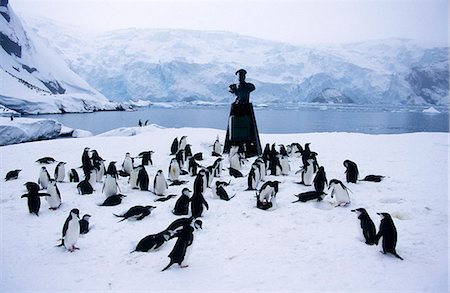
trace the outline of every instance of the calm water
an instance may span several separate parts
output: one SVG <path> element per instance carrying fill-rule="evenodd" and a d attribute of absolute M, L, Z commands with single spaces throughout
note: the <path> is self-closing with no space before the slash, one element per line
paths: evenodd
<path fill-rule="evenodd" d="M 255 112 L 259 133 L 298 133 L 321 132 L 355 132 L 373 134 L 390 134 L 420 132 L 449 132 L 449 117 L 448 112 L 444 113 L 432 114 L 423 113 L 419 110 L 404 110 L 393 112 L 380 109 L 373 109 L 317 108 L 283 109 L 271 109 L 265 108 L 255 109 Z M 149 124 L 156 124 L 166 127 L 198 127 L 222 129 L 226 130 L 229 112 L 229 107 L 206 107 L 202 108 L 147 108 L 129 112 L 101 112 L 81 114 L 65 114 L 39 115 L 39 118 L 50 118 L 55 119 L 68 127 L 88 130 L 95 134 L 121 127 L 137 126 L 139 118 L 144 123 L 147 119 Z"/>

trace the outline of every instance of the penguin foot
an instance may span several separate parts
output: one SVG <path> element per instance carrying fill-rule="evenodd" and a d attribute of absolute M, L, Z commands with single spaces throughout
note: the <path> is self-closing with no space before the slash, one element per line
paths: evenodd
<path fill-rule="evenodd" d="M 185 268 L 189 267 L 189 265 L 180 265 L 180 268 Z"/>

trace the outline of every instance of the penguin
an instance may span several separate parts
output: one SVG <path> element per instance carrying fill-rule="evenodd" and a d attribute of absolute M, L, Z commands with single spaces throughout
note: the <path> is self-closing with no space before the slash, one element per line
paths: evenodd
<path fill-rule="evenodd" d="M 185 150 L 181 149 L 176 153 L 175 157 L 179 165 L 179 166 L 181 170 L 184 166 L 185 162 L 184 154 L 184 151 Z"/>
<path fill-rule="evenodd" d="M 236 195 L 234 195 L 231 197 L 229 197 L 228 193 L 227 193 L 222 184 L 222 182 L 218 181 L 216 181 L 215 193 L 215 197 L 216 196 L 223 200 L 228 201 L 234 197 Z"/>
<path fill-rule="evenodd" d="M 354 212 L 358 215 L 357 216 L 360 221 L 360 226 L 362 230 L 362 234 L 365 239 L 365 243 L 368 245 L 372 245 L 375 244 L 376 229 L 374 224 L 367 211 L 363 208 L 357 208 L 359 209 L 354 209 L 350 212 Z"/>
<path fill-rule="evenodd" d="M 384 177 L 385 179 L 385 176 L 379 175 L 366 175 L 368 176 L 364 176 L 366 177 L 360 181 L 378 182 L 381 182 Z"/>
<path fill-rule="evenodd" d="M 320 166 L 314 178 L 313 182 L 315 190 L 316 191 L 320 193 L 323 193 L 324 190 L 327 185 L 328 184 L 326 175 L 325 170 L 323 166 Z"/>
<path fill-rule="evenodd" d="M 19 174 L 21 171 L 20 169 L 16 169 L 16 170 L 9 171 L 6 175 L 5 177 L 5 181 L 14 180 L 16 180 L 17 179 Z"/>
<path fill-rule="evenodd" d="M 382 246 L 384 254 L 389 253 L 393 254 L 396 257 L 402 260 L 404 259 L 397 254 L 396 250 L 397 236 L 397 231 L 392 218 L 389 213 L 377 213 L 381 218 L 380 227 L 379 225 L 379 230 L 374 239 L 377 245 L 379 240 L 383 236 Z"/>
<path fill-rule="evenodd" d="M 155 206 L 149 206 L 151 205 L 146 206 L 142 206 L 138 205 L 139 206 L 134 206 L 129 209 L 128 211 L 121 215 L 119 215 L 113 214 L 117 217 L 119 217 L 124 218 L 118 222 L 121 222 L 129 218 L 133 218 L 136 220 L 141 220 L 147 216 L 150 215 L 152 210 L 156 208 Z"/>
<path fill-rule="evenodd" d="M 170 258 L 170 263 L 166 267 L 162 269 L 162 272 L 166 270 L 174 264 L 176 263 L 183 268 L 187 267 L 186 262 L 190 253 L 192 246 L 194 238 L 194 228 L 192 227 L 193 221 L 191 223 L 187 223 L 183 225 L 182 229 L 177 233 L 177 240 L 173 248 L 168 257 Z"/>
<path fill-rule="evenodd" d="M 290 169 L 290 167 L 288 157 L 287 155 L 281 155 L 281 153 L 280 152 L 279 163 L 280 161 L 281 171 L 281 175 L 285 176 L 289 175 Z M 283 151 L 286 152 L 286 150 Z"/>
<path fill-rule="evenodd" d="M 267 172 L 266 166 L 265 162 L 261 156 L 260 158 L 256 159 L 255 162 L 258 166 L 259 167 L 260 181 L 265 181 L 266 172 Z"/>
<path fill-rule="evenodd" d="M 115 165 L 116 161 L 111 161 L 113 162 L 110 162 L 107 169 L 106 174 L 108 174 L 114 177 L 114 178 L 118 178 L 118 174 L 117 169 Z"/>
<path fill-rule="evenodd" d="M 45 157 L 38 159 L 34 162 L 36 162 L 40 164 L 51 164 L 56 162 L 56 160 L 54 158 L 50 157 Z"/>
<path fill-rule="evenodd" d="M 203 212 L 203 205 L 205 206 L 207 210 L 209 210 L 209 206 L 202 193 L 194 190 L 194 194 L 192 196 L 190 200 L 191 206 L 191 211 L 192 217 L 197 218 L 202 216 Z"/>
<path fill-rule="evenodd" d="M 220 177 L 223 168 L 222 163 L 222 158 L 217 158 L 214 162 L 212 167 L 213 171 L 212 173 L 213 177 Z"/>
<path fill-rule="evenodd" d="M 71 182 L 78 182 L 80 181 L 79 176 L 76 170 L 72 168 L 68 173 L 70 183 Z"/>
<path fill-rule="evenodd" d="M 314 176 L 314 175 L 316 172 L 316 165 L 314 164 L 314 160 L 311 158 L 307 160 L 305 165 L 298 171 L 297 170 L 296 174 L 300 172 L 301 174 L 301 181 L 300 183 L 306 186 L 311 186 L 313 182 Z"/>
<path fill-rule="evenodd" d="M 288 157 L 289 155 L 284 145 L 282 144 L 279 145 L 280 149 L 279 154 L 283 157 Z"/>
<path fill-rule="evenodd" d="M 137 178 L 136 183 L 136 185 L 138 185 L 140 190 L 143 191 L 148 191 L 149 185 L 149 176 L 144 166 L 142 165 L 141 164 L 138 168 Z M 131 177 L 130 175 L 130 179 L 131 181 Z M 132 172 L 133 174 L 133 171 Z"/>
<path fill-rule="evenodd" d="M 90 174 L 93 167 L 89 154 L 90 149 L 89 147 L 85 147 L 83 152 L 82 155 L 81 162 L 82 160 L 82 168 L 85 175 L 85 178 L 88 179 L 90 178 Z"/>
<path fill-rule="evenodd" d="M 65 162 L 59 162 L 55 168 L 54 175 L 54 179 L 55 177 L 56 182 L 63 182 L 65 177 Z"/>
<path fill-rule="evenodd" d="M 140 153 L 139 153 L 138 157 L 141 158 L 142 158 L 142 160 L 141 164 L 144 166 L 150 165 L 149 164 L 153 166 L 153 163 L 151 155 L 155 152 L 151 151 L 145 151 Z"/>
<path fill-rule="evenodd" d="M 356 183 L 358 179 L 359 172 L 358 169 L 357 164 L 352 161 L 348 160 L 345 160 L 343 163 L 346 169 L 345 173 L 346 175 L 346 182 L 349 183 Z"/>
<path fill-rule="evenodd" d="M 125 197 L 126 197 L 126 195 L 120 194 L 115 194 L 117 195 L 112 195 L 106 198 L 104 202 L 98 206 L 114 206 L 118 205 L 122 202 L 122 198 Z"/>
<path fill-rule="evenodd" d="M 94 168 L 92 168 L 90 172 L 89 178 L 88 180 L 94 190 L 95 190 L 97 179 L 97 170 Z"/>
<path fill-rule="evenodd" d="M 332 199 L 335 194 L 336 196 L 336 206 L 344 206 L 350 204 L 350 199 L 348 191 L 348 188 L 340 181 L 336 179 L 332 179 L 329 183 L 329 189 L 332 189 L 331 195 Z"/>
<path fill-rule="evenodd" d="M 190 158 L 188 162 L 188 171 L 190 176 L 196 176 L 199 168 L 201 167 L 195 160 L 194 158 Z"/>
<path fill-rule="evenodd" d="M 194 181 L 193 187 L 194 193 L 202 193 L 206 191 L 206 177 L 205 170 L 203 169 L 199 171 Z"/>
<path fill-rule="evenodd" d="M 110 196 L 118 194 L 119 188 L 117 181 L 117 179 L 112 176 L 113 175 L 107 174 L 105 179 L 102 190 L 102 192 L 105 196 L 106 197 L 110 197 Z"/>
<path fill-rule="evenodd" d="M 80 230 L 80 234 L 87 234 L 89 231 L 89 221 L 91 217 L 92 216 L 88 214 L 84 214 L 86 215 L 83 215 L 82 219 L 79 220 Z"/>
<path fill-rule="evenodd" d="M 106 170 L 103 159 L 102 161 L 97 162 L 97 166 L 94 166 L 94 168 L 96 171 L 96 182 L 103 182 L 103 177 L 104 177 L 106 173 Z"/>
<path fill-rule="evenodd" d="M 295 195 L 294 193 L 294 195 L 299 199 L 291 203 L 302 202 L 308 202 L 306 201 L 317 199 L 317 201 L 322 201 L 323 199 L 322 195 L 326 194 L 325 193 L 318 191 L 310 191 L 302 193 Z"/>
<path fill-rule="evenodd" d="M 257 164 L 252 164 L 251 168 L 248 175 L 247 180 L 248 187 L 247 190 L 256 190 L 259 183 L 259 168 Z"/>
<path fill-rule="evenodd" d="M 262 158 L 266 164 L 267 164 L 267 163 L 270 159 L 270 144 L 268 143 L 266 143 L 265 147 L 261 156 L 262 156 Z"/>
<path fill-rule="evenodd" d="M 49 196 L 45 198 L 50 207 L 49 209 L 51 210 L 55 210 L 59 208 L 61 204 L 61 196 L 60 192 L 58 188 L 55 180 L 51 180 L 47 188 L 47 193 L 51 196 Z"/>
<path fill-rule="evenodd" d="M 178 139 L 176 136 L 172 143 L 172 145 L 171 143 L 170 155 L 175 155 L 178 151 L 179 147 L 178 149 L 179 142 L 178 144 Z"/>
<path fill-rule="evenodd" d="M 187 136 L 182 136 L 179 141 L 178 150 L 184 150 L 187 144 Z"/>
<path fill-rule="evenodd" d="M 38 182 L 42 188 L 42 189 L 46 189 L 47 188 L 51 178 L 45 166 L 42 166 L 40 172 L 38 180 Z"/>
<path fill-rule="evenodd" d="M 145 252 L 158 250 L 161 246 L 169 240 L 170 236 L 169 232 L 165 231 L 163 231 L 156 234 L 149 235 L 141 239 L 138 243 L 136 247 L 132 252 L 132 253 L 137 251 L 140 252 Z"/>
<path fill-rule="evenodd" d="M 64 245 L 66 249 L 72 252 L 77 249 L 80 249 L 75 246 L 76 242 L 77 243 L 80 233 L 79 214 L 79 210 L 75 208 L 73 209 L 72 209 L 64 224 L 62 232 L 62 245 Z"/>
<path fill-rule="evenodd" d="M 139 189 L 138 182 L 138 178 L 139 170 L 141 166 L 137 166 L 139 167 L 134 167 L 130 174 L 128 181 L 129 184 L 132 189 Z M 148 184 L 147 186 L 147 191 L 148 189 Z M 147 177 L 148 179 L 148 174 Z M 148 180 L 147 181 L 148 183 Z"/>
<path fill-rule="evenodd" d="M 240 155 L 237 153 L 232 156 L 229 157 L 229 160 L 230 168 L 237 170 L 241 170 L 242 168 Z"/>
<path fill-rule="evenodd" d="M 302 156 L 303 150 L 302 146 L 298 143 L 291 143 L 289 147 L 290 147 L 290 151 L 289 152 L 290 156 L 297 157 L 298 157 Z"/>
<path fill-rule="evenodd" d="M 192 217 L 182 217 L 184 218 L 179 218 L 173 221 L 164 231 L 168 233 L 169 235 L 169 239 L 171 239 L 177 237 L 177 232 L 181 230 L 183 226 L 187 223 L 188 224 L 194 221 L 194 228 L 197 229 L 202 229 L 202 226 L 203 222 L 199 219 L 195 219 Z"/>
<path fill-rule="evenodd" d="M 125 155 L 124 161 L 123 161 L 122 165 L 122 169 L 126 174 L 130 174 L 133 168 L 133 159 L 131 157 L 129 152 L 128 151 Z"/>
<path fill-rule="evenodd" d="M 219 136 L 217 135 L 215 142 L 213 144 L 212 156 L 221 156 L 222 150 L 222 145 L 219 140 Z"/>
<path fill-rule="evenodd" d="M 27 191 L 30 192 L 35 191 L 39 191 L 40 189 L 40 188 L 39 184 L 38 184 L 34 182 L 27 182 L 23 185 L 26 186 Z"/>
<path fill-rule="evenodd" d="M 180 166 L 176 158 L 172 158 L 170 162 L 169 168 L 168 171 L 168 179 L 173 182 L 178 180 L 181 172 L 180 167 Z"/>
<path fill-rule="evenodd" d="M 213 180 L 213 175 L 214 169 L 213 171 L 213 166 L 209 166 L 205 168 L 204 167 L 206 179 L 206 187 L 209 188 L 211 187 L 211 184 Z"/>
<path fill-rule="evenodd" d="M 91 158 L 92 163 L 93 167 L 99 170 L 100 165 L 105 161 L 99 156 L 97 150 L 92 150 L 91 153 L 92 153 Z"/>
<path fill-rule="evenodd" d="M 27 202 L 29 211 L 29 213 L 36 214 L 34 215 L 39 216 L 39 212 L 41 203 L 40 197 L 48 197 L 51 195 L 47 193 L 39 193 L 39 186 L 36 187 L 36 185 L 30 184 L 31 185 L 27 185 L 28 193 L 21 196 L 21 198 L 27 198 Z"/>
<path fill-rule="evenodd" d="M 274 155 L 270 157 L 269 164 L 270 175 L 278 176 L 281 175 L 281 169 L 282 169 L 279 158 L 277 155 Z"/>
<path fill-rule="evenodd" d="M 176 202 L 173 210 L 172 211 L 173 214 L 176 215 L 180 216 L 181 215 L 187 215 L 189 211 L 189 207 L 191 192 L 192 191 L 187 188 L 183 188 L 181 196 L 180 196 Z"/>
<path fill-rule="evenodd" d="M 169 194 L 168 196 L 164 197 L 157 198 L 153 201 L 158 202 L 164 202 L 170 200 L 172 198 L 178 196 L 175 194 Z"/>
<path fill-rule="evenodd" d="M 78 183 L 77 185 L 77 189 L 79 193 L 79 194 L 83 195 L 88 194 L 92 194 L 94 190 L 93 189 L 93 188 L 89 182 L 89 180 L 85 179 L 84 180 Z"/>
<path fill-rule="evenodd" d="M 153 193 L 161 197 L 168 188 L 168 186 L 162 170 L 158 170 L 154 178 L 153 189 Z"/>
<path fill-rule="evenodd" d="M 199 161 L 203 160 L 203 153 L 201 152 L 197 152 L 199 153 L 196 153 L 192 156 L 194 159 Z"/>
<path fill-rule="evenodd" d="M 229 175 L 235 178 L 239 178 L 244 176 L 243 175 L 240 171 L 233 168 L 229 168 Z"/>
<path fill-rule="evenodd" d="M 259 191 L 259 193 L 257 193 L 257 207 L 262 207 L 262 209 L 269 204 L 269 206 L 275 208 L 276 206 L 276 194 L 278 193 L 279 187 L 279 181 L 266 181 L 261 187 Z"/>
<path fill-rule="evenodd" d="M 191 146 L 190 144 L 186 144 L 185 148 L 184 149 L 184 157 L 185 161 L 189 161 L 187 160 L 191 157 L 193 157 L 192 150 L 191 151 Z"/>

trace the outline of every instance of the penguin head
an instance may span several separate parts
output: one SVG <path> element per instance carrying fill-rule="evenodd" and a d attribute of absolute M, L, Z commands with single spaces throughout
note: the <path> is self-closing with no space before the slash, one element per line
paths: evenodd
<path fill-rule="evenodd" d="M 89 220 L 91 216 L 92 215 L 87 214 L 83 215 L 83 218 L 82 219 L 86 221 L 90 221 Z"/>
<path fill-rule="evenodd" d="M 390 219 L 391 217 L 389 213 L 383 212 L 381 213 L 377 213 L 381 218 L 382 219 L 386 219 L 384 218 Z"/>
<path fill-rule="evenodd" d="M 202 226 L 203 222 L 199 219 L 195 219 L 197 220 L 193 221 L 193 227 L 196 229 L 202 229 Z"/>
<path fill-rule="evenodd" d="M 40 188 L 38 184 L 34 182 L 27 182 L 23 185 L 25 185 L 27 190 L 29 190 L 27 191 L 31 193 L 35 192 L 38 192 Z"/>
<path fill-rule="evenodd" d="M 151 213 L 152 210 L 156 208 L 156 206 L 153 206 L 149 205 L 144 208 L 147 208 Z"/>
<path fill-rule="evenodd" d="M 157 176 L 162 174 L 164 172 L 162 170 L 158 170 L 156 176 L 157 174 Z"/>
<path fill-rule="evenodd" d="M 90 150 L 90 148 L 89 147 L 85 147 L 84 150 L 84 152 L 89 152 Z"/>
<path fill-rule="evenodd" d="M 118 194 L 117 196 L 121 198 L 126 197 L 126 195 L 122 194 Z"/>
<path fill-rule="evenodd" d="M 351 212 L 354 212 L 359 216 L 364 213 L 368 213 L 367 212 L 364 208 L 359 208 L 351 210 Z"/>
<path fill-rule="evenodd" d="M 77 215 L 75 216 L 79 217 L 79 209 L 75 208 L 70 211 L 70 215 Z"/>
<path fill-rule="evenodd" d="M 182 195 L 185 195 L 189 197 L 191 196 L 191 190 L 187 188 L 183 188 L 182 193 Z"/>

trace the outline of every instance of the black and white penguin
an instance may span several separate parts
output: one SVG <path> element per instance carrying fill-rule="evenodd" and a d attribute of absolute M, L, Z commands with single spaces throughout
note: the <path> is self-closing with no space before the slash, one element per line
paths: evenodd
<path fill-rule="evenodd" d="M 88 233 L 90 228 L 89 227 L 89 221 L 91 217 L 92 216 L 88 214 L 84 214 L 86 215 L 83 215 L 82 219 L 79 220 L 80 230 L 80 234 L 86 234 Z"/>
<path fill-rule="evenodd" d="M 138 185 L 140 190 L 144 191 L 148 191 L 149 185 L 149 176 L 144 166 L 142 165 L 141 164 L 138 168 L 138 172 L 136 184 Z M 130 179 L 131 181 L 131 177 L 130 175 Z M 132 172 L 133 174 L 133 171 Z"/>
<path fill-rule="evenodd" d="M 303 152 L 303 147 L 298 143 L 291 143 L 289 147 L 290 147 L 289 155 L 293 157 L 301 157 Z"/>
<path fill-rule="evenodd" d="M 255 164 L 257 164 L 259 168 L 260 180 L 261 181 L 265 181 L 265 177 L 267 172 L 267 166 L 265 162 L 262 157 L 260 157 L 255 160 Z"/>
<path fill-rule="evenodd" d="M 396 257 L 402 260 L 404 259 L 397 254 L 396 250 L 397 238 L 397 231 L 392 218 L 389 213 L 377 213 L 381 218 L 380 227 L 379 225 L 379 230 L 375 237 L 375 243 L 378 244 L 379 239 L 383 236 L 382 246 L 384 254 L 389 253 L 393 254 Z"/>
<path fill-rule="evenodd" d="M 178 151 L 179 150 L 184 150 L 187 144 L 187 136 L 182 136 L 179 141 Z"/>
<path fill-rule="evenodd" d="M 89 182 L 89 180 L 85 179 L 81 181 L 77 184 L 77 189 L 79 194 L 83 195 L 88 194 L 92 194 L 94 190 L 93 189 L 92 185 Z"/>
<path fill-rule="evenodd" d="M 21 196 L 21 198 L 27 198 L 27 201 L 29 212 L 34 214 L 39 217 L 39 213 L 41 202 L 40 197 L 44 196 L 46 197 L 51 196 L 47 193 L 39 193 L 39 186 L 34 184 L 27 184 L 28 182 L 26 184 L 28 191 L 28 193 Z"/>
<path fill-rule="evenodd" d="M 279 157 L 276 155 L 271 155 L 269 161 L 269 165 L 270 175 L 278 176 L 281 175 L 281 174 L 282 167 L 281 166 Z"/>
<path fill-rule="evenodd" d="M 81 162 L 82 160 L 82 168 L 85 175 L 85 178 L 88 179 L 90 178 L 90 174 L 93 167 L 90 156 L 89 155 L 90 148 L 89 147 L 85 147 L 83 152 L 82 155 Z"/>
<path fill-rule="evenodd" d="M 213 169 L 212 176 L 215 177 L 219 177 L 221 176 L 222 168 L 223 170 L 222 158 L 217 158 L 214 162 L 212 166 L 212 171 Z"/>
<path fill-rule="evenodd" d="M 125 155 L 125 157 L 122 164 L 122 169 L 126 174 L 130 174 L 133 168 L 133 160 L 129 152 L 128 151 Z"/>
<path fill-rule="evenodd" d="M 171 239 L 175 237 L 177 237 L 177 232 L 181 230 L 182 228 L 186 223 L 189 224 L 193 221 L 194 221 L 194 228 L 197 229 L 202 229 L 202 226 L 203 222 L 199 219 L 195 219 L 192 217 L 182 217 L 184 218 L 179 218 L 173 221 L 164 231 L 169 233 Z"/>
<path fill-rule="evenodd" d="M 322 201 L 323 199 L 323 195 L 325 195 L 325 193 L 317 191 L 310 191 L 302 193 L 296 195 L 294 194 L 298 199 L 292 203 L 301 202 L 306 202 L 312 200 Z"/>
<path fill-rule="evenodd" d="M 122 202 L 122 198 L 125 197 L 126 197 L 126 195 L 120 194 L 115 194 L 117 195 L 112 195 L 106 198 L 104 202 L 98 206 L 114 206 L 118 205 Z"/>
<path fill-rule="evenodd" d="M 136 220 L 141 220 L 145 218 L 146 216 L 150 215 L 152 210 L 156 208 L 155 206 L 145 206 L 137 205 L 139 206 L 134 206 L 129 209 L 124 214 L 120 215 L 113 214 L 117 217 L 119 217 L 124 218 L 118 222 L 121 222 L 130 218 L 132 218 Z"/>
<path fill-rule="evenodd" d="M 47 188 L 51 178 L 45 166 L 42 166 L 39 175 L 38 182 L 42 188 L 42 189 L 46 189 Z"/>
<path fill-rule="evenodd" d="M 336 206 L 344 206 L 350 204 L 350 199 L 348 189 L 341 181 L 336 179 L 332 179 L 329 183 L 329 189 L 332 189 L 331 196 L 331 197 L 336 196 Z"/>
<path fill-rule="evenodd" d="M 139 170 L 141 166 L 140 166 L 133 168 L 133 169 L 130 174 L 128 181 L 129 184 L 132 189 L 139 189 L 138 182 L 138 178 Z M 148 184 L 147 185 L 147 191 L 148 189 Z M 147 174 L 147 178 L 148 179 L 148 176 Z M 147 182 L 149 181 L 147 180 Z"/>
<path fill-rule="evenodd" d="M 203 169 L 199 171 L 195 179 L 194 180 L 193 189 L 194 193 L 203 193 L 206 191 L 207 185 L 206 171 Z"/>
<path fill-rule="evenodd" d="M 192 246 L 194 238 L 194 234 L 193 221 L 191 223 L 187 223 L 183 225 L 182 229 L 177 233 L 177 240 L 170 254 L 169 253 L 170 262 L 162 271 L 166 270 L 174 264 L 177 263 L 181 268 L 187 267 L 186 263 L 188 259 Z"/>
<path fill-rule="evenodd" d="M 232 157 L 230 154 L 229 158 L 229 162 L 230 168 L 237 170 L 242 170 L 241 157 L 239 153 L 235 153 Z"/>
<path fill-rule="evenodd" d="M 360 220 L 360 225 L 363 238 L 364 236 L 365 242 L 366 244 L 371 245 L 375 244 L 376 229 L 374 224 L 367 211 L 363 208 L 357 208 L 359 209 L 354 209 L 350 211 L 356 213 L 359 220 Z"/>
<path fill-rule="evenodd" d="M 100 165 L 103 164 L 104 160 L 100 157 L 97 151 L 98 150 L 92 150 L 91 153 L 92 153 L 91 158 L 92 163 L 93 167 L 97 169 L 99 172 L 100 168 Z"/>
<path fill-rule="evenodd" d="M 218 181 L 215 182 L 215 187 L 214 191 L 215 193 L 214 195 L 219 198 L 223 200 L 228 201 L 235 196 L 236 195 L 234 195 L 230 197 L 226 191 L 222 182 Z"/>
<path fill-rule="evenodd" d="M 54 158 L 50 157 L 43 157 L 41 158 L 36 160 L 37 163 L 42 164 L 51 164 L 56 162 L 56 160 Z"/>
<path fill-rule="evenodd" d="M 198 164 L 194 158 L 190 158 L 188 162 L 188 171 L 190 176 L 196 176 L 198 172 L 198 169 L 201 167 L 200 164 Z"/>
<path fill-rule="evenodd" d="M 56 182 L 63 182 L 65 178 L 65 162 L 59 162 L 55 168 L 54 174 L 54 178 Z"/>
<path fill-rule="evenodd" d="M 140 153 L 139 153 L 138 157 L 142 159 L 141 165 L 142 164 L 143 166 L 152 165 L 153 165 L 152 157 L 150 156 L 155 152 L 151 151 L 145 151 Z"/>
<path fill-rule="evenodd" d="M 168 179 L 173 182 L 178 180 L 181 173 L 180 166 L 176 158 L 172 158 L 169 165 L 168 174 Z"/>
<path fill-rule="evenodd" d="M 77 249 L 80 249 L 75 246 L 76 242 L 77 243 L 80 233 L 79 214 L 79 210 L 75 208 L 70 211 L 70 213 L 65 222 L 62 231 L 62 245 L 64 245 L 66 249 L 72 252 Z"/>
<path fill-rule="evenodd" d="M 153 193 L 159 196 L 163 195 L 166 190 L 168 189 L 168 185 L 165 178 L 162 170 L 158 170 L 154 178 L 153 187 Z"/>
<path fill-rule="evenodd" d="M 48 196 L 45 198 L 47 202 L 49 205 L 49 209 L 54 210 L 58 209 L 60 207 L 61 203 L 61 196 L 60 191 L 58 188 L 55 180 L 51 180 L 47 188 L 47 193 L 51 196 Z"/>
<path fill-rule="evenodd" d="M 179 144 L 178 139 L 176 136 L 175 139 L 173 141 L 171 145 L 170 154 L 171 155 L 175 155 L 178 151 L 179 148 L 178 147 Z"/>
<path fill-rule="evenodd" d="M 195 153 L 192 157 L 196 160 L 201 161 L 203 160 L 203 153 L 201 152 L 197 152 L 199 153 Z"/>
<path fill-rule="evenodd" d="M 12 170 L 7 173 L 5 177 L 5 181 L 14 180 L 16 180 L 18 177 L 21 170 L 19 169 L 15 169 L 17 170 Z"/>
<path fill-rule="evenodd" d="M 184 158 L 186 162 L 187 160 L 188 162 L 189 158 L 193 157 L 192 150 L 191 151 L 191 146 L 190 144 L 186 144 L 185 148 L 184 149 Z"/>
<path fill-rule="evenodd" d="M 191 206 L 191 211 L 192 217 L 197 218 L 202 216 L 203 212 L 203 207 L 204 205 L 208 211 L 209 207 L 209 206 L 202 193 L 200 192 L 196 192 L 194 189 L 194 192 L 190 200 Z"/>
<path fill-rule="evenodd" d="M 175 206 L 173 210 L 172 209 L 173 214 L 178 215 L 187 215 L 189 211 L 190 198 L 191 194 L 191 190 L 190 190 L 187 188 L 183 188 L 181 196 L 178 199 L 175 204 Z"/>
<path fill-rule="evenodd" d="M 247 190 L 256 190 L 259 183 L 259 167 L 256 163 L 252 164 L 252 165 L 247 178 L 248 187 Z"/>
<path fill-rule="evenodd" d="M 324 193 L 323 192 L 328 183 L 325 170 L 323 166 L 320 166 L 314 178 L 313 183 L 316 191 L 320 193 Z"/>
<path fill-rule="evenodd" d="M 316 173 L 317 169 L 313 158 L 309 158 L 300 170 L 296 172 L 296 174 L 300 172 L 301 174 L 301 181 L 300 183 L 306 186 L 308 186 L 312 185 L 315 173 Z"/>
<path fill-rule="evenodd" d="M 237 178 L 244 177 L 242 173 L 238 170 L 233 168 L 229 168 L 229 175 L 235 178 Z"/>
<path fill-rule="evenodd" d="M 364 176 L 366 177 L 360 181 L 378 182 L 381 182 L 384 177 L 385 179 L 385 176 L 379 175 L 366 175 L 368 176 Z"/>
<path fill-rule="evenodd" d="M 108 166 L 106 173 L 107 174 L 108 174 L 114 177 L 114 178 L 118 178 L 118 173 L 117 169 L 115 165 L 116 161 L 111 161 Z"/>
<path fill-rule="evenodd" d="M 346 182 L 349 183 L 356 183 L 358 179 L 359 172 L 358 169 L 357 164 L 352 161 L 348 160 L 345 160 L 343 163 L 346 169 L 345 173 L 346 175 Z"/>
<path fill-rule="evenodd" d="M 72 168 L 68 173 L 70 183 L 71 182 L 78 182 L 80 181 L 78 173 L 75 169 Z"/>
<path fill-rule="evenodd" d="M 213 148 L 212 152 L 212 156 L 221 156 L 222 152 L 222 145 L 219 140 L 219 136 L 217 135 L 216 139 L 212 146 Z"/>
<path fill-rule="evenodd" d="M 92 168 L 90 172 L 90 174 L 89 179 L 88 177 L 89 182 L 94 190 L 96 190 L 97 176 L 97 169 L 93 168 Z"/>
<path fill-rule="evenodd" d="M 154 251 L 158 250 L 161 246 L 169 240 L 170 236 L 169 232 L 165 231 L 163 231 L 156 234 L 149 235 L 141 239 L 138 243 L 136 247 L 132 252 L 138 251 L 139 252 L 143 252 Z"/>
<path fill-rule="evenodd" d="M 279 181 L 266 181 L 261 187 L 258 193 L 257 194 L 257 207 L 262 209 L 266 209 L 266 207 L 275 208 L 277 207 L 276 198 L 279 188 Z"/>
<path fill-rule="evenodd" d="M 175 156 L 175 157 L 180 167 L 181 170 L 183 168 L 185 164 L 184 149 L 179 149 Z"/>
<path fill-rule="evenodd" d="M 290 166 L 288 156 L 286 155 L 281 155 L 281 153 L 280 151 L 279 160 L 281 168 L 281 175 L 285 176 L 289 175 L 290 170 Z M 286 152 L 286 150 L 283 151 Z"/>
<path fill-rule="evenodd" d="M 279 147 L 280 148 L 279 153 L 282 157 L 288 157 L 289 155 L 284 145 L 282 144 L 280 144 Z"/>
<path fill-rule="evenodd" d="M 103 185 L 102 192 L 105 196 L 106 197 L 110 197 L 110 196 L 118 194 L 119 190 L 119 187 L 116 178 L 109 174 L 107 174 Z"/>
<path fill-rule="evenodd" d="M 102 161 L 97 162 L 97 165 L 94 165 L 94 169 L 96 170 L 96 182 L 103 182 L 103 179 L 106 173 L 106 170 L 103 159 Z"/>
<path fill-rule="evenodd" d="M 26 182 L 24 185 L 26 188 L 28 192 L 37 191 L 41 190 L 40 189 L 40 188 L 39 184 L 38 184 L 34 182 Z"/>

